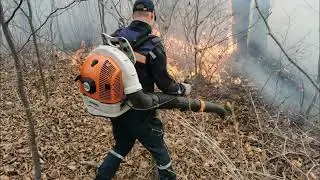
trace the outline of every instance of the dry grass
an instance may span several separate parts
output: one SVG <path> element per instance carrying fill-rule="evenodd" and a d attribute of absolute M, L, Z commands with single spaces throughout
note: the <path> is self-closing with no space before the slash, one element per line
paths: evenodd
<path fill-rule="evenodd" d="M 279 110 L 266 107 L 257 94 L 254 87 L 250 87 L 244 79 L 240 83 L 234 83 L 233 78 L 226 78 L 218 84 L 208 84 L 202 81 L 195 83 L 193 96 L 223 103 L 227 101 L 234 102 L 234 114 L 226 120 L 220 120 L 216 115 L 201 113 L 181 112 L 172 110 L 162 111 L 159 114 L 165 125 L 166 134 L 165 138 L 173 159 L 175 170 L 179 179 L 311 179 L 320 179 L 320 127 L 319 122 L 305 123 L 304 125 L 292 123 L 290 119 L 299 117 L 293 117 L 286 112 L 279 112 Z M 106 119 L 89 116 L 84 110 L 74 78 L 77 74 L 77 68 L 69 65 L 70 61 L 60 59 L 54 70 L 50 70 L 52 76 L 47 75 L 48 84 L 51 90 L 49 103 L 45 104 L 39 93 L 41 89 L 36 72 L 27 72 L 25 80 L 34 116 L 37 122 L 37 133 L 42 162 L 43 179 L 92 179 L 95 174 L 95 165 L 100 162 L 113 144 L 110 122 Z M 13 67 L 11 63 L 3 63 L 1 67 L 1 116 L 0 179 L 32 179 L 32 163 L 27 140 L 27 126 L 21 105 L 15 91 Z M 138 142 L 119 169 L 115 179 L 151 179 L 153 175 L 153 164 L 149 154 Z"/>

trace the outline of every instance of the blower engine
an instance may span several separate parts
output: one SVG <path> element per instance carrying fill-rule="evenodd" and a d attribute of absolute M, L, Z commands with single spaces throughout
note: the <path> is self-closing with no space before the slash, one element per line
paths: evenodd
<path fill-rule="evenodd" d="M 156 93 L 144 93 L 140 84 L 136 70 L 134 66 L 136 62 L 135 55 L 130 44 L 125 38 L 119 37 L 112 37 L 106 34 L 103 34 L 104 40 L 104 45 L 99 46 L 90 53 L 80 67 L 80 75 L 75 79 L 80 81 L 80 91 L 82 95 L 85 106 L 89 113 L 96 116 L 111 117 L 117 117 L 128 111 L 131 107 L 136 110 L 163 109 L 172 109 L 189 110 L 197 112 L 212 112 L 216 113 L 221 117 L 225 117 L 227 111 L 222 107 L 216 104 L 199 100 L 178 96 L 168 95 L 160 92 Z"/>

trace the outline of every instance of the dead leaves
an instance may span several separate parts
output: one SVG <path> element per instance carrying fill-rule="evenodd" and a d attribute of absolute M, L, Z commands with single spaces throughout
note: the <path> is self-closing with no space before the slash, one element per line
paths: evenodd
<path fill-rule="evenodd" d="M 10 180 L 10 177 L 5 175 L 1 175 L 0 178 L 0 180 Z"/>
<path fill-rule="evenodd" d="M 261 132 L 256 120 L 256 115 L 249 100 L 249 96 L 244 88 L 250 88 L 242 78 L 233 78 L 214 85 L 205 82 L 199 81 L 194 90 L 194 96 L 221 103 L 232 102 L 231 107 L 233 111 L 235 121 L 222 121 L 214 115 L 201 113 L 180 112 L 168 110 L 159 114 L 165 125 L 165 139 L 173 161 L 174 168 L 179 179 L 230 179 L 230 170 L 212 152 L 212 147 L 208 147 L 200 137 L 179 124 L 181 117 L 187 119 L 192 126 L 203 132 L 216 141 L 218 145 L 247 179 L 266 179 L 270 177 L 293 179 L 297 179 L 301 177 L 316 180 L 320 177 L 318 136 L 311 134 L 302 136 L 281 120 L 288 119 L 284 114 L 279 115 L 278 124 L 275 124 L 275 115 L 265 111 L 265 106 L 253 89 L 252 94 L 261 122 L 262 130 Z M 103 118 L 98 118 L 91 116 L 85 112 L 78 90 L 77 84 L 72 82 L 78 71 L 73 66 L 69 66 L 64 62 L 59 62 L 53 76 L 53 89 L 48 104 L 44 104 L 40 99 L 38 91 L 31 91 L 35 88 L 32 82 L 34 77 L 31 73 L 26 76 L 26 82 L 30 100 L 32 105 L 33 114 L 37 121 L 37 138 L 42 161 L 43 179 L 92 179 L 95 175 L 95 171 L 113 144 L 112 129 L 109 121 Z M 24 119 L 24 115 L 15 92 L 13 71 L 1 74 L 8 86 L 1 86 L 1 97 L 5 103 L 0 105 L 1 109 L 0 134 L 0 180 L 15 179 L 32 179 L 32 162 L 27 140 L 27 125 Z M 138 142 L 129 154 L 119 170 L 115 179 L 151 179 L 153 166 L 150 155 Z M 283 153 L 284 141 L 284 134 L 287 139 L 285 145 L 285 151 L 298 152 L 302 154 L 286 156 L 287 160 L 283 158 L 275 158 Z M 312 133 L 312 128 L 307 130 Z"/>
<path fill-rule="evenodd" d="M 302 164 L 301 159 L 297 159 L 299 160 L 292 160 L 292 162 L 291 162 L 293 166 L 298 167 L 296 168 L 301 168 L 302 166 Z"/>
<path fill-rule="evenodd" d="M 67 166 L 70 170 L 75 171 L 77 168 L 76 163 L 74 162 L 72 162 Z"/>

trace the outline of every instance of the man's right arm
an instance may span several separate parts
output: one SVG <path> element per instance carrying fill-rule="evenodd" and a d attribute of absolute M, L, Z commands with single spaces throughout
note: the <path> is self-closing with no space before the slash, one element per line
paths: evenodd
<path fill-rule="evenodd" d="M 182 83 L 178 83 L 171 77 L 167 71 L 167 58 L 162 44 L 160 44 L 154 48 L 149 54 L 150 57 L 148 58 L 149 60 L 148 65 L 155 80 L 155 82 L 158 88 L 162 91 L 167 94 L 174 95 L 189 95 L 191 90 L 191 85 Z"/>

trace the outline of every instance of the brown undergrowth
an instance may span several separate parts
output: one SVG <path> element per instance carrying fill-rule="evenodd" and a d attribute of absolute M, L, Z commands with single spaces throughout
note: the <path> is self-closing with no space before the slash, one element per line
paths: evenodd
<path fill-rule="evenodd" d="M 204 80 L 195 80 L 192 96 L 215 102 L 224 103 L 229 102 L 233 103 L 234 113 L 227 120 L 221 120 L 216 115 L 202 113 L 180 112 L 176 110 L 159 111 L 159 115 L 165 125 L 165 138 L 173 160 L 174 166 L 178 179 L 292 179 L 310 179 L 315 180 L 320 178 L 320 126 L 318 121 L 307 121 L 303 124 L 292 123 L 293 116 L 286 112 L 282 112 L 277 109 L 268 107 L 263 103 L 256 90 L 243 78 L 227 77 L 214 83 L 208 83 Z M 60 59 L 51 70 L 46 72 L 46 77 L 50 93 L 50 100 L 46 105 L 41 94 L 40 82 L 36 72 L 27 71 L 25 79 L 28 96 L 32 106 L 33 114 L 36 120 L 37 138 L 41 160 L 43 179 L 92 179 L 95 174 L 95 168 L 102 160 L 113 144 L 112 133 L 110 122 L 106 119 L 94 117 L 85 112 L 74 78 L 77 74 L 77 68 L 71 65 L 69 60 Z M 0 151 L 0 179 L 32 179 L 32 162 L 27 140 L 27 123 L 24 117 L 23 110 L 15 90 L 15 80 L 12 63 L 6 62 L 1 65 L 1 106 L 0 136 L 1 140 Z M 150 155 L 138 142 L 126 159 L 114 179 L 152 179 L 154 168 Z M 294 116 L 295 120 L 303 117 Z"/>

